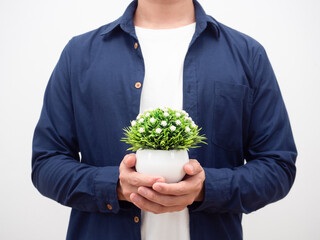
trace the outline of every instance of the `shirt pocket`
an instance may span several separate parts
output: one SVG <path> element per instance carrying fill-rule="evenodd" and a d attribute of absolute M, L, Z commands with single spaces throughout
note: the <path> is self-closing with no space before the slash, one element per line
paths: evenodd
<path fill-rule="evenodd" d="M 213 123 L 213 127 L 212 142 L 216 145 L 226 150 L 233 151 L 241 150 L 244 142 L 246 131 L 250 117 L 250 110 L 252 102 L 253 90 L 247 86 L 233 83 L 222 82 L 216 81 L 214 84 Z"/>

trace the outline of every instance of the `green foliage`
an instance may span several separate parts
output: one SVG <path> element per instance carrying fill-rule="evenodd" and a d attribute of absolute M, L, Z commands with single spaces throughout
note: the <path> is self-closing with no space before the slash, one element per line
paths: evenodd
<path fill-rule="evenodd" d="M 139 114 L 135 120 L 131 121 L 131 126 L 123 128 L 125 136 L 121 140 L 133 146 L 126 150 L 130 150 L 136 151 L 139 149 L 156 149 L 169 150 L 173 149 L 178 150 L 189 150 L 189 148 L 196 148 L 198 143 L 204 143 L 206 144 L 204 135 L 199 135 L 200 128 L 196 125 L 187 112 L 183 110 L 179 111 L 168 108 L 156 108 L 158 109 L 145 111 L 144 114 Z"/>

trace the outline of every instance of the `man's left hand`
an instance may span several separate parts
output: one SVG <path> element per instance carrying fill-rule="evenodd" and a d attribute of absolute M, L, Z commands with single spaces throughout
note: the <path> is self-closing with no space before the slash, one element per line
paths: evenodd
<path fill-rule="evenodd" d="M 205 174 L 203 169 L 198 161 L 193 159 L 190 159 L 189 163 L 185 164 L 184 167 L 186 174 L 185 178 L 181 181 L 177 183 L 165 183 L 157 182 L 153 184 L 152 188 L 144 187 L 138 187 L 138 194 L 133 192 L 130 196 L 131 201 L 138 207 L 143 210 L 155 213 L 156 214 L 168 212 L 180 211 L 190 205 L 195 201 L 203 201 L 204 196 L 204 192 L 203 185 L 204 187 Z"/>

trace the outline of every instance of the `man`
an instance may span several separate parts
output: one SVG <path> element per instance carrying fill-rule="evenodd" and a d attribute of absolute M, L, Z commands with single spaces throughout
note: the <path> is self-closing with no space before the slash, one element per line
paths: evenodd
<path fill-rule="evenodd" d="M 167 239 L 176 230 L 180 237 L 174 239 L 242 239 L 241 217 L 243 213 L 249 213 L 286 196 L 295 180 L 295 162 L 297 154 L 286 109 L 273 71 L 263 46 L 250 37 L 220 23 L 206 13 L 196 0 L 159 1 L 155 0 L 133 0 L 122 16 L 110 23 L 95 30 L 72 38 L 65 47 L 47 85 L 41 115 L 34 134 L 32 164 L 32 181 L 41 194 L 72 208 L 68 230 L 67 239 Z M 190 162 L 184 166 L 187 176 L 178 184 L 167 184 L 161 176 L 146 176 L 135 171 L 135 153 L 126 154 L 127 145 L 119 140 L 123 137 L 123 129 L 151 102 L 152 107 L 163 99 L 154 95 L 159 91 L 163 93 L 170 88 L 174 88 L 174 94 L 166 95 L 165 101 L 173 102 L 188 112 L 192 118 L 202 129 L 208 140 L 208 144 L 189 151 Z M 183 41 L 183 46 L 171 45 L 176 37 Z M 171 69 L 167 63 L 171 58 L 175 58 L 175 68 Z M 157 74 L 168 73 L 168 78 L 157 79 Z M 157 49 L 162 59 L 152 59 Z M 171 214 L 166 222 L 161 218 L 162 214 Z M 187 34 L 185 42 L 178 32 Z M 159 81 L 164 81 L 155 89 Z M 177 50 L 180 58 L 174 54 Z"/>

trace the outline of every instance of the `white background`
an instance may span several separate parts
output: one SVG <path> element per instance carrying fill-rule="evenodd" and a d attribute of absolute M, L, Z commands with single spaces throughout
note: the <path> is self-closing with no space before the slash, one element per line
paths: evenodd
<path fill-rule="evenodd" d="M 31 180 L 31 144 L 33 132 L 40 113 L 45 86 L 63 48 L 71 37 L 96 28 L 118 18 L 130 2 L 129 0 L 116 1 L 100 0 L 57 0 L 53 1 L 29 0 L 0 0 L 0 149 L 1 165 L 0 184 L 1 190 L 0 239 L 17 239 L 48 240 L 65 239 L 70 209 L 42 196 L 33 186 Z M 287 197 L 260 210 L 243 216 L 244 240 L 271 240 L 282 239 L 299 240 L 303 239 L 314 240 L 320 239 L 320 207 L 319 178 L 320 160 L 319 154 L 320 124 L 320 46 L 320 1 L 316 0 L 226 0 L 220 1 L 198 0 L 207 13 L 223 23 L 253 37 L 265 47 L 277 77 L 289 114 L 294 135 L 299 154 L 297 161 L 297 177 L 292 189 Z"/>

